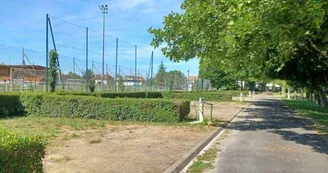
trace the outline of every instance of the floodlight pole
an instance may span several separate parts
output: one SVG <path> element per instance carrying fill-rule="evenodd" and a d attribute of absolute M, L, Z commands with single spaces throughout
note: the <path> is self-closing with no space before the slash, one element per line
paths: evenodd
<path fill-rule="evenodd" d="M 48 92 L 48 20 L 49 16 L 50 15 L 46 14 L 46 85 L 45 83 L 46 87 L 46 92 Z"/>
<path fill-rule="evenodd" d="M 103 92 L 104 88 L 104 56 L 105 40 L 105 14 L 109 13 L 108 12 L 108 6 L 106 5 L 102 5 L 100 6 L 99 4 L 99 7 L 103 14 L 103 43 L 102 58 L 102 80 L 101 87 Z"/>

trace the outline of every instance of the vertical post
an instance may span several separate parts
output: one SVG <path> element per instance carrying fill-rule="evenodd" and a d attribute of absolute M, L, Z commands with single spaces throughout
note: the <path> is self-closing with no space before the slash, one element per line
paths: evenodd
<path fill-rule="evenodd" d="M 75 75 L 75 57 L 73 57 L 73 72 Z"/>
<path fill-rule="evenodd" d="M 23 69 L 25 68 L 25 64 L 24 53 L 24 47 L 22 47 L 22 61 Z M 22 74 L 23 74 L 22 78 L 23 92 L 25 89 L 24 83 L 26 82 L 24 82 L 25 74 L 25 70 L 23 70 Z"/>
<path fill-rule="evenodd" d="M 109 78 L 108 74 L 109 76 L 108 69 L 108 63 L 106 63 L 106 78 L 108 79 L 105 79 L 106 83 L 106 86 L 108 86 L 108 82 L 107 84 Z"/>
<path fill-rule="evenodd" d="M 117 78 L 118 77 L 117 74 L 118 60 L 118 38 L 116 38 L 116 55 L 115 70 L 115 91 L 117 92 L 118 91 L 118 87 Z"/>
<path fill-rule="evenodd" d="M 48 92 L 48 50 L 49 52 L 48 47 L 48 24 L 49 26 L 48 21 L 49 16 L 50 15 L 46 14 L 46 87 L 45 92 Z"/>
<path fill-rule="evenodd" d="M 103 13 L 103 43 L 102 58 L 102 79 L 101 88 L 103 92 L 104 89 L 104 56 L 105 50 L 104 52 L 105 46 L 105 13 Z"/>
<path fill-rule="evenodd" d="M 88 27 L 86 27 L 86 70 L 88 70 Z"/>
<path fill-rule="evenodd" d="M 288 99 L 292 98 L 290 96 L 290 88 L 288 86 L 288 91 L 287 95 Z"/>
<path fill-rule="evenodd" d="M 10 67 L 10 91 L 14 90 L 13 89 L 13 80 L 12 71 L 12 67 Z"/>
<path fill-rule="evenodd" d="M 213 122 L 213 116 L 212 118 L 213 114 L 213 104 L 211 104 L 211 110 L 210 117 L 210 121 Z"/>
<path fill-rule="evenodd" d="M 243 93 L 241 91 L 240 96 L 240 102 L 244 101 L 243 100 Z"/>
<path fill-rule="evenodd" d="M 151 78 L 150 77 L 151 80 L 151 92 L 153 89 L 153 52 L 152 50 L 151 59 L 151 76 L 150 74 Z"/>
<path fill-rule="evenodd" d="M 203 99 L 201 98 L 199 98 L 199 121 L 202 122 L 204 121 L 204 117 L 203 110 L 204 110 Z"/>
<path fill-rule="evenodd" d="M 88 27 L 86 27 L 86 71 L 84 73 L 87 71 L 88 71 Z M 86 93 L 88 91 L 87 82 L 88 82 L 86 79 L 86 86 L 85 84 Z"/>
<path fill-rule="evenodd" d="M 135 46 L 135 86 L 134 90 L 136 91 L 138 81 L 137 76 L 137 46 Z"/>

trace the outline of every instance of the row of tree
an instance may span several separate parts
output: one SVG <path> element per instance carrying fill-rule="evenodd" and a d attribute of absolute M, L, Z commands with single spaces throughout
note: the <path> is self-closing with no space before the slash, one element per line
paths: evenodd
<path fill-rule="evenodd" d="M 306 87 L 315 92 L 319 97 L 322 106 L 327 106 L 327 101 L 325 89 L 328 85 L 328 80 L 327 76 L 328 72 L 328 0 L 304 0 L 300 1 L 292 0 L 250 0 L 246 1 L 240 0 L 185 0 L 181 6 L 183 13 L 171 13 L 165 17 L 163 28 L 150 28 L 149 31 L 153 36 L 152 45 L 157 48 L 163 44 L 167 45 L 162 48 L 162 52 L 173 61 L 185 61 L 197 57 L 201 59 L 201 69 L 213 68 L 218 71 L 214 74 L 219 74 L 224 78 L 228 75 L 242 80 L 255 81 L 273 79 L 278 79 L 290 81 L 294 84 L 302 87 Z"/>

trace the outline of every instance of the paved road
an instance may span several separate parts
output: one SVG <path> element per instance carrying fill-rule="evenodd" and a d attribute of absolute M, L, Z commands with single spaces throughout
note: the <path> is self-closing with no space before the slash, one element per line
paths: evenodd
<path fill-rule="evenodd" d="M 328 142 L 324 140 L 311 128 L 313 124 L 308 120 L 298 118 L 291 116 L 292 112 L 284 107 L 279 101 L 269 96 L 261 96 L 232 123 L 230 136 L 222 141 L 222 150 L 216 162 L 215 169 L 209 172 L 218 173 L 306 173 L 328 173 Z"/>

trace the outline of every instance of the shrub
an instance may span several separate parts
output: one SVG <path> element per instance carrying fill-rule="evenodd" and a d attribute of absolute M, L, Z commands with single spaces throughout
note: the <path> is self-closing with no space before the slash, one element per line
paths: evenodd
<path fill-rule="evenodd" d="M 0 129 L 0 172 L 13 173 L 39 172 L 43 172 L 42 162 L 42 158 L 44 158 L 45 154 L 45 144 L 42 139 L 43 138 L 37 137 L 29 137 L 16 135 Z"/>
<path fill-rule="evenodd" d="M 55 94 L 62 95 L 71 95 L 88 96 L 94 96 L 106 98 L 163 98 L 163 96 L 161 92 L 109 92 L 91 93 L 83 93 L 65 92 L 58 92 Z"/>
<path fill-rule="evenodd" d="M 202 99 L 203 97 L 205 101 L 231 101 L 233 96 L 239 96 L 241 91 L 199 91 L 183 92 L 180 91 L 176 92 L 164 92 L 162 93 L 164 97 L 164 98 L 177 99 L 196 100 L 197 100 L 201 97 Z M 248 93 L 248 91 L 243 91 L 243 95 L 246 96 Z"/>
<path fill-rule="evenodd" d="M 0 94 L 0 118 L 2 117 L 6 117 L 15 115 L 19 114 L 23 112 L 23 108 L 20 103 L 20 98 L 19 93 L 4 93 Z"/>
<path fill-rule="evenodd" d="M 37 94 L 37 98 L 31 99 L 22 99 L 22 102 L 28 113 L 38 116 L 53 117 L 82 118 L 88 118 L 108 120 L 148 121 L 155 122 L 176 122 L 185 118 L 188 114 L 190 109 L 189 105 L 190 101 L 157 99 L 131 99 L 123 98 L 109 99 L 93 97 L 88 97 L 65 95 L 43 94 L 41 100 Z"/>

